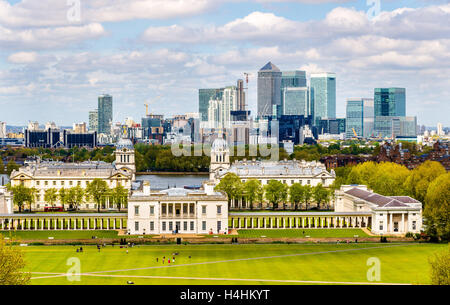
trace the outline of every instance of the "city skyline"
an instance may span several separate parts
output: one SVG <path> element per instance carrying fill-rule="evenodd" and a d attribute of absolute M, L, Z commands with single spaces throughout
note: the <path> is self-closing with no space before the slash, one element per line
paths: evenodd
<path fill-rule="evenodd" d="M 282 1 L 226 1 L 190 0 L 185 10 L 179 2 L 163 1 L 163 13 L 156 17 L 149 5 L 140 9 L 129 5 L 120 9 L 120 14 L 95 13 L 95 4 L 82 2 L 79 21 L 68 20 L 69 5 L 50 0 L 45 1 L 54 12 L 49 20 L 46 12 L 35 10 L 29 2 L 0 0 L 0 28 L 4 34 L 0 36 L 0 121 L 6 121 L 10 125 L 26 125 L 28 121 L 54 121 L 59 125 L 71 126 L 73 122 L 88 122 L 88 111 L 97 108 L 97 97 L 103 93 L 110 93 L 114 98 L 114 122 L 130 117 L 139 122 L 145 114 L 144 104 L 161 95 L 161 101 L 150 105 L 151 112 L 169 115 L 198 111 L 198 88 L 220 88 L 235 84 L 236 80 L 244 77 L 244 72 L 250 73 L 248 104 L 253 116 L 256 112 L 257 71 L 270 60 L 283 71 L 305 70 L 309 76 L 313 72 L 331 71 L 337 74 L 336 117 L 345 117 L 346 99 L 351 98 L 372 98 L 374 88 L 402 87 L 407 91 L 407 116 L 416 116 L 420 125 L 435 126 L 438 121 L 449 127 L 449 80 L 441 75 L 449 73 L 450 44 L 448 40 L 450 5 L 444 1 L 381 1 L 381 13 L 370 21 L 366 15 L 370 8 L 365 1 L 324 1 L 320 4 Z M 116 9 L 118 4 L 106 0 L 106 6 Z M 440 22 L 440 29 L 429 22 Z"/>

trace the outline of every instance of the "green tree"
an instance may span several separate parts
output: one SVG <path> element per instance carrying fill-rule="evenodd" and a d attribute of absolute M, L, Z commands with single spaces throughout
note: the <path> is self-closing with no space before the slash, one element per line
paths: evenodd
<path fill-rule="evenodd" d="M 408 195 L 414 198 L 423 203 L 424 203 L 428 188 L 431 182 L 441 175 L 446 173 L 445 169 L 440 162 L 432 161 L 426 161 L 415 169 L 414 169 L 406 180 L 404 186 L 408 193 Z"/>
<path fill-rule="evenodd" d="M 5 174 L 5 168 L 3 160 L 0 154 L 0 174 Z"/>
<path fill-rule="evenodd" d="M 23 209 L 24 204 L 30 200 L 29 195 L 30 197 L 30 193 L 28 188 L 20 184 L 18 185 L 13 187 L 9 187 L 9 190 L 13 192 L 13 204 L 18 207 L 19 211 L 19 213 L 22 212 L 22 207 Z"/>
<path fill-rule="evenodd" d="M 68 200 L 69 196 L 68 195 L 69 191 L 67 189 L 63 188 L 62 188 L 59 190 L 58 197 L 60 201 L 63 206 L 63 208 L 68 204 Z"/>
<path fill-rule="evenodd" d="M 47 202 L 52 206 L 54 206 L 55 201 L 58 199 L 58 192 L 55 188 L 52 188 L 45 190 L 44 199 Z"/>
<path fill-rule="evenodd" d="M 215 188 L 215 190 L 225 192 L 228 197 L 228 207 L 230 210 L 231 206 L 231 202 L 236 198 L 236 194 L 240 184 L 242 183 L 240 179 L 236 174 L 232 173 L 227 173 L 220 181 L 218 185 Z"/>
<path fill-rule="evenodd" d="M 287 186 L 281 182 L 277 180 L 270 180 L 267 185 L 264 186 L 265 196 L 266 198 L 272 206 L 273 211 L 274 210 L 278 208 L 279 203 L 284 202 L 287 200 L 288 193 Z"/>
<path fill-rule="evenodd" d="M 305 185 L 304 187 L 303 200 L 304 204 L 305 202 L 305 210 L 308 210 L 309 206 L 310 203 L 313 198 L 313 190 L 311 186 L 309 185 Z"/>
<path fill-rule="evenodd" d="M 313 187 L 313 196 L 315 203 L 316 201 L 317 206 L 319 209 L 323 208 L 323 204 L 327 203 L 327 206 L 330 198 L 330 194 L 328 190 L 320 183 L 317 186 Z"/>
<path fill-rule="evenodd" d="M 6 244 L 3 237 L 0 234 L 0 285 L 24 285 L 29 284 L 30 278 L 30 273 L 22 272 L 26 265 L 23 254 L 19 247 L 14 247 L 12 243 Z"/>
<path fill-rule="evenodd" d="M 12 171 L 17 170 L 20 168 L 18 164 L 13 160 L 10 160 L 7 164 L 7 174 L 10 175 L 11 175 Z"/>
<path fill-rule="evenodd" d="M 450 173 L 447 173 L 440 176 L 433 181 L 428 188 L 426 197 L 425 198 L 425 203 L 424 216 L 427 234 L 435 240 L 443 240 L 447 241 L 450 240 Z"/>
<path fill-rule="evenodd" d="M 127 206 L 128 202 L 128 190 L 121 185 L 120 184 L 118 185 L 112 189 L 112 196 L 111 196 L 114 203 L 117 207 L 120 212 L 122 206 Z"/>
<path fill-rule="evenodd" d="M 431 268 L 431 285 L 450 285 L 450 247 L 445 250 L 437 253 L 431 258 L 430 257 L 429 261 Z"/>
<path fill-rule="evenodd" d="M 109 188 L 107 184 L 104 180 L 97 178 L 95 178 L 92 182 L 87 185 L 86 190 L 87 197 L 90 198 L 97 204 L 98 212 L 100 212 L 100 210 L 101 206 L 109 192 Z"/>
<path fill-rule="evenodd" d="M 300 204 L 303 200 L 304 198 L 305 188 L 302 184 L 298 183 L 295 183 L 291 185 L 289 189 L 289 196 L 291 204 L 293 204 L 294 208 L 294 210 L 298 210 L 299 203 Z"/>
<path fill-rule="evenodd" d="M 69 204 L 69 208 L 72 209 L 78 210 L 78 207 L 84 200 L 86 193 L 84 189 L 80 186 L 78 185 L 67 190 L 67 203 Z"/>
<path fill-rule="evenodd" d="M 254 208 L 254 202 L 261 198 L 263 193 L 263 189 L 260 181 L 256 179 L 248 179 L 244 184 L 244 192 L 246 200 L 248 203 L 251 210 Z"/>

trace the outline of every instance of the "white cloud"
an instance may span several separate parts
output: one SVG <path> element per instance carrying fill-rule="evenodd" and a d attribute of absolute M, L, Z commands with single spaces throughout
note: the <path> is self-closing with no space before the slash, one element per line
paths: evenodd
<path fill-rule="evenodd" d="M 37 57 L 37 53 L 33 52 L 19 52 L 17 53 L 12 54 L 8 57 L 8 61 L 12 63 L 21 64 L 33 63 L 36 61 Z"/>

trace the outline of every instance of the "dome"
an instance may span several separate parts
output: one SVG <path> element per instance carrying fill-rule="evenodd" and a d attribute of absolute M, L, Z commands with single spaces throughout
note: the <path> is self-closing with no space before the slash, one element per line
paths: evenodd
<path fill-rule="evenodd" d="M 126 139 L 122 138 L 116 143 L 116 148 L 119 149 L 126 149 L 133 150 L 134 148 L 134 147 L 130 139 Z"/>
<path fill-rule="evenodd" d="M 226 141 L 221 137 L 220 137 L 216 139 L 215 140 L 212 145 L 212 150 L 216 151 L 219 150 L 226 150 L 228 149 L 228 145 Z"/>

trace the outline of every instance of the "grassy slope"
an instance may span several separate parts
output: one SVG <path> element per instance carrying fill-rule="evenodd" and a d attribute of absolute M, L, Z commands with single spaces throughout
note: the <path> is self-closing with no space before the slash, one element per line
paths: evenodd
<path fill-rule="evenodd" d="M 356 234 L 360 237 L 369 237 L 366 233 L 360 229 L 268 229 L 248 230 L 244 229 L 239 231 L 238 229 L 239 237 L 246 238 L 254 238 L 263 236 L 276 238 L 278 237 L 301 238 L 308 236 L 320 238 L 325 237 L 354 237 Z"/>
<path fill-rule="evenodd" d="M 99 252 L 93 247 L 85 247 L 84 253 L 76 253 L 76 247 L 67 246 L 35 247 L 24 248 L 29 271 L 38 272 L 67 272 L 66 262 L 69 257 L 78 257 L 81 261 L 81 272 L 87 272 L 158 266 L 157 269 L 126 271 L 106 274 L 214 278 L 265 279 L 317 281 L 367 282 L 366 275 L 368 268 L 366 264 L 368 257 L 378 257 L 381 262 L 381 282 L 425 284 L 429 282 L 429 272 L 428 257 L 433 253 L 447 246 L 444 245 L 416 244 L 410 245 L 404 244 L 397 247 L 382 248 L 393 244 L 355 244 L 323 245 L 309 244 L 307 245 L 236 245 L 160 246 L 142 246 L 129 249 L 129 255 L 124 249 L 108 247 Z M 82 276 L 82 281 L 73 284 L 126 284 L 127 279 L 139 284 L 278 284 L 270 281 L 259 282 L 187 280 L 131 278 L 115 278 Z M 162 256 L 170 256 L 176 251 L 180 253 L 176 260 L 176 265 L 238 259 L 305 253 L 315 253 L 309 255 L 216 263 L 166 268 L 161 262 Z M 33 284 L 71 284 L 65 277 L 33 280 Z M 316 253 L 325 251 L 344 250 L 370 247 L 374 248 L 346 252 Z M 159 263 L 155 261 L 159 256 Z"/>

